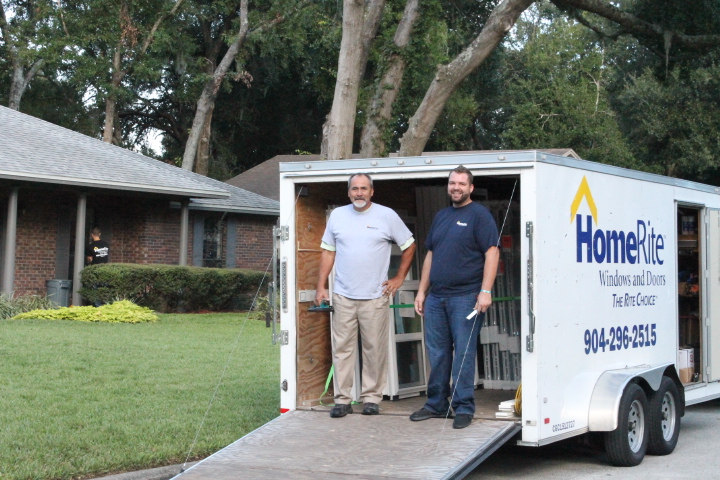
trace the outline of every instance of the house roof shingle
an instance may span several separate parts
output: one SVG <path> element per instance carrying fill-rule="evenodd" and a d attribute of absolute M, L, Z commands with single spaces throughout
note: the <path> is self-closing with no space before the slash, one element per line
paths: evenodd
<path fill-rule="evenodd" d="M 231 187 L 223 183 L 98 140 L 5 107 L 0 108 L 0 179 L 37 183 L 56 184 L 99 189 L 143 192 L 192 198 L 190 208 L 278 215 L 280 209 L 278 202 L 236 187 Z"/>

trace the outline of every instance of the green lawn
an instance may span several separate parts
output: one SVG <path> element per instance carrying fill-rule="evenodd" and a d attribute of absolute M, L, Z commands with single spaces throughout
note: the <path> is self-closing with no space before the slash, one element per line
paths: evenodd
<path fill-rule="evenodd" d="M 246 314 L 188 314 L 184 315 L 160 315 L 160 321 L 150 324 L 108 324 L 62 321 L 21 320 L 0 321 L 0 479 L 68 479 L 72 477 L 99 475 L 184 462 L 230 354 L 234 350 L 223 381 L 206 419 L 191 458 L 204 457 L 279 415 L 279 348 L 271 345 L 270 331 L 262 320 L 246 319 Z"/>

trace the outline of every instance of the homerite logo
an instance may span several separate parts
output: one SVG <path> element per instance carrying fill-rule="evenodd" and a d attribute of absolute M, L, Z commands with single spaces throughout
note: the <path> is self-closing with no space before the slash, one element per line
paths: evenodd
<path fill-rule="evenodd" d="M 598 211 L 587 180 L 584 175 L 571 206 L 571 223 L 577 220 L 576 225 L 576 235 L 577 263 L 618 263 L 663 265 L 665 244 L 664 236 L 656 233 L 649 220 L 638 219 L 628 230 L 603 230 L 598 228 Z M 577 212 L 584 198 L 591 214 L 583 216 Z"/>

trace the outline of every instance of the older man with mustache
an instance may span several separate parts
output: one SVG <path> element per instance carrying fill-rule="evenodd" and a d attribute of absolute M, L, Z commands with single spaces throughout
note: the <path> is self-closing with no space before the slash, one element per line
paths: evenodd
<path fill-rule="evenodd" d="M 358 332 L 362 340 L 362 385 L 360 397 L 364 405 L 362 415 L 377 415 L 387 382 L 388 340 L 388 314 L 389 298 L 400 288 L 410 268 L 416 247 L 412 233 L 393 210 L 371 201 L 374 192 L 372 180 L 368 174 L 353 174 L 348 181 L 348 194 L 351 204 L 335 209 L 331 214 L 321 243 L 322 253 L 315 302 L 316 306 L 330 298 L 326 286 L 331 269 L 335 266 L 332 330 L 334 375 L 336 380 L 335 404 L 329 415 L 335 419 L 352 412 L 352 389 L 354 381 L 358 338 Z M 392 243 L 399 245 L 403 253 L 397 276 L 387 279 Z"/>

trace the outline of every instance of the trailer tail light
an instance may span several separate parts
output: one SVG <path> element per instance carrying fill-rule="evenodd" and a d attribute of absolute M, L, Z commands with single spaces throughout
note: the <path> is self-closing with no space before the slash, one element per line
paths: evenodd
<path fill-rule="evenodd" d="M 549 424 L 550 423 L 550 419 L 549 418 L 545 418 L 544 421 L 545 424 Z"/>

